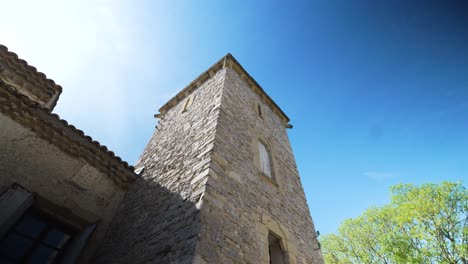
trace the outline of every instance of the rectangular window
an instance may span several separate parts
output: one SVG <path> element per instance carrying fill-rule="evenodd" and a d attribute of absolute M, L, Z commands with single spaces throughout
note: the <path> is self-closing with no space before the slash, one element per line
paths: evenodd
<path fill-rule="evenodd" d="M 48 211 L 53 212 L 60 209 L 47 202 L 38 196 L 34 197 L 28 190 L 17 184 L 14 184 L 4 192 L 0 194 L 0 263 L 75 263 L 80 256 L 80 254 L 96 228 L 97 223 L 84 223 L 78 224 L 79 220 L 70 215 L 60 217 L 60 221 L 54 217 L 43 212 L 40 206 L 47 204 Z"/>
<path fill-rule="evenodd" d="M 76 232 L 74 229 L 64 225 L 45 215 L 36 209 L 30 208 L 24 215 L 0 241 L 0 263 L 55 263 L 61 256 L 63 252 Z"/>
<path fill-rule="evenodd" d="M 271 163 L 270 154 L 268 148 L 261 142 L 259 142 L 259 152 L 260 160 L 261 172 L 267 176 L 271 178 L 272 178 L 272 174 Z"/>

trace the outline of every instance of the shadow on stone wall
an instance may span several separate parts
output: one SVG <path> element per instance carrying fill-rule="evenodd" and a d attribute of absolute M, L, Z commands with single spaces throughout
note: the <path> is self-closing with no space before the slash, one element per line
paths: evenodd
<path fill-rule="evenodd" d="M 92 259 L 90 263 L 191 263 L 200 227 L 199 215 L 194 203 L 184 199 L 178 194 L 172 192 L 161 186 L 153 180 L 140 177 L 130 189 L 124 199 L 106 234 L 105 238 Z"/>

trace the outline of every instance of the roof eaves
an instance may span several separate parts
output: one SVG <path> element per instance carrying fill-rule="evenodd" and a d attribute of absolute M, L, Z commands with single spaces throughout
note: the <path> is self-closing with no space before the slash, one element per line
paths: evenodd
<path fill-rule="evenodd" d="M 288 124 L 290 120 L 289 118 L 283 111 L 265 91 L 256 81 L 242 66 L 234 57 L 232 54 L 228 53 L 224 56 L 196 78 L 183 89 L 162 106 L 159 110 L 160 113 L 163 114 L 172 107 L 176 105 L 180 101 L 197 88 L 204 82 L 212 76 L 218 71 L 226 67 L 230 67 L 236 71 L 240 76 L 244 75 L 246 77 L 245 79 L 252 90 L 259 95 L 261 99 L 265 101 L 273 110 L 275 112 L 284 120 L 285 124 Z"/>
<path fill-rule="evenodd" d="M 89 162 L 99 167 L 106 172 L 111 172 L 116 174 L 121 179 L 114 179 L 123 186 L 127 186 L 139 176 L 134 171 L 134 167 L 130 165 L 105 146 L 94 140 L 83 132 L 59 117 L 58 114 L 50 113 L 48 109 L 31 100 L 26 96 L 20 93 L 14 88 L 5 83 L 0 80 L 0 93 L 5 93 L 2 97 L 3 102 L 0 106 L 0 110 L 10 115 L 14 119 L 18 121 L 25 121 L 22 123 L 32 126 L 33 123 L 40 122 L 42 126 L 38 127 L 32 127 L 33 131 L 37 132 L 41 129 L 45 129 L 50 130 L 56 136 L 62 136 L 75 145 L 70 146 L 54 142 L 54 138 L 43 133 L 42 137 L 49 141 L 56 144 L 59 148 L 73 155 L 83 156 Z M 106 166 L 96 163 L 97 156 L 108 159 Z M 15 107 L 10 106 L 9 104 L 15 105 Z"/>
<path fill-rule="evenodd" d="M 59 97 L 63 90 L 61 86 L 57 84 L 51 79 L 47 78 L 47 77 L 44 73 L 40 72 L 33 66 L 29 65 L 27 61 L 19 58 L 17 54 L 13 52 L 8 50 L 6 46 L 0 44 L 0 57 L 1 57 L 11 64 L 14 65 L 15 69 L 20 69 L 24 70 L 24 73 L 27 74 L 28 79 L 33 81 L 36 83 L 41 84 L 42 87 L 46 87 L 52 89 L 55 97 L 51 103 L 50 109 L 53 109 L 57 103 Z"/>

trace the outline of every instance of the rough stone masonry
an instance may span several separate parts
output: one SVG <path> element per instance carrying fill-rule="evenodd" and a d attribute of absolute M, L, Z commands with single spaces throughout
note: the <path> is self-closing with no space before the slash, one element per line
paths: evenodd
<path fill-rule="evenodd" d="M 228 54 L 202 74 L 160 109 L 158 126 L 137 164 L 141 177 L 126 195 L 100 249 L 93 259 L 95 263 L 271 263 L 272 249 L 269 237 L 275 237 L 280 245 L 281 263 L 293 263 L 302 264 L 323 263 L 313 224 L 286 131 L 289 119 L 233 57 Z M 272 172 L 270 177 L 261 172 L 261 159 L 258 147 L 261 142 L 269 151 Z"/>

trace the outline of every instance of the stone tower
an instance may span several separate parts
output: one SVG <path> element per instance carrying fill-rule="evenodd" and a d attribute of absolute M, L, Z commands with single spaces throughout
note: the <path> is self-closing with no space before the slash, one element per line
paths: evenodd
<path fill-rule="evenodd" d="M 291 127 L 289 119 L 256 82 L 231 55 L 227 54 L 165 104 L 156 116 L 160 122 L 136 166 L 141 172 L 141 177 L 127 195 L 107 235 L 106 241 L 94 258 L 94 263 L 248 263 L 252 264 L 271 263 L 293 263 L 302 264 L 323 263 L 314 228 L 286 130 Z"/>

